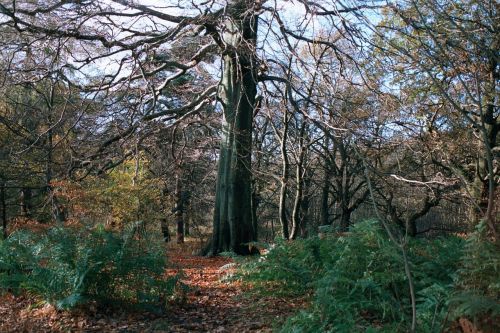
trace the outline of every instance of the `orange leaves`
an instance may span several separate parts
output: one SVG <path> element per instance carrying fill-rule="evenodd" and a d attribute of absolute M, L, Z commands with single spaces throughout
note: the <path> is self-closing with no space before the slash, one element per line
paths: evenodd
<path fill-rule="evenodd" d="M 158 314 L 139 312 L 126 312 L 122 310 L 111 312 L 106 309 L 91 306 L 87 309 L 82 309 L 71 312 L 58 311 L 51 306 L 38 303 L 36 299 L 25 296 L 15 297 L 9 294 L 0 297 L 0 331 L 34 331 L 43 332 L 80 331 L 95 331 L 118 332 L 122 330 L 142 332 L 150 331 L 165 332 L 271 332 L 273 323 L 283 320 L 292 313 L 305 305 L 303 300 L 275 297 L 259 297 L 244 295 L 248 287 L 239 281 L 226 281 L 222 278 L 235 271 L 236 267 L 231 258 L 221 257 L 208 258 L 186 254 L 192 250 L 189 243 L 181 247 L 169 247 L 168 251 L 169 261 L 172 267 L 165 272 L 165 277 L 181 274 L 183 283 L 190 287 L 184 291 L 183 301 L 174 301 L 170 303 L 166 313 Z"/>

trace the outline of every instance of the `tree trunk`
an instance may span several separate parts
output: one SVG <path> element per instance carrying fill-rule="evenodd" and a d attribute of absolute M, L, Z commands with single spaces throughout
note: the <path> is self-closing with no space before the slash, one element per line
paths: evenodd
<path fill-rule="evenodd" d="M 408 234 L 411 237 L 416 237 L 418 233 L 417 223 L 417 219 L 416 218 L 414 219 L 410 219 L 406 222 L 407 226 L 406 226 Z"/>
<path fill-rule="evenodd" d="M 3 239 L 7 239 L 7 222 L 6 201 L 5 188 L 5 184 L 2 182 L 0 185 L 0 203 L 2 210 L 2 231 Z"/>
<path fill-rule="evenodd" d="M 257 240 L 259 235 L 258 218 L 258 209 L 261 202 L 261 188 L 260 184 L 258 180 L 258 176 L 254 174 L 252 177 L 252 219 L 253 227 L 255 232 L 254 236 Z M 261 152 L 268 132 L 267 130 L 269 123 L 269 119 L 265 117 L 265 121 L 261 130 L 261 135 L 255 137 L 255 147 L 258 153 L 254 155 L 255 159 L 255 170 L 261 170 L 263 160 Z M 258 114 L 260 107 L 261 109 L 262 98 L 257 98 L 255 108 L 254 114 Z"/>
<path fill-rule="evenodd" d="M 271 239 L 274 240 L 275 236 L 274 223 L 274 219 L 271 219 Z"/>
<path fill-rule="evenodd" d="M 32 193 L 31 189 L 27 187 L 23 187 L 21 190 L 20 197 L 21 212 L 21 216 L 25 217 L 29 217 L 30 215 L 31 207 L 31 203 Z"/>
<path fill-rule="evenodd" d="M 252 200 L 251 204 L 252 208 L 252 223 L 254 231 L 255 232 L 254 236 L 257 240 L 258 232 L 258 219 L 257 215 L 258 207 L 260 203 L 260 195 L 255 180 L 254 180 L 252 188 Z"/>
<path fill-rule="evenodd" d="M 341 204 L 341 208 L 340 225 L 340 231 L 343 232 L 347 232 L 349 228 L 351 215 L 352 211 L 347 207 L 344 206 L 342 202 Z"/>
<path fill-rule="evenodd" d="M 306 171 L 304 178 L 304 189 L 306 193 L 303 193 L 301 205 L 300 210 L 300 221 L 299 225 L 300 237 L 305 238 L 307 237 L 307 232 L 309 225 L 309 219 L 310 215 L 309 213 L 311 201 L 311 193 L 307 190 L 310 189 L 312 178 L 311 172 Z"/>
<path fill-rule="evenodd" d="M 300 212 L 302 204 L 303 196 L 303 186 L 302 171 L 303 171 L 301 166 L 297 166 L 297 177 L 296 192 L 293 209 L 292 214 L 292 227 L 290 235 L 290 239 L 296 239 L 300 225 Z"/>
<path fill-rule="evenodd" d="M 303 198 L 304 176 L 305 170 L 304 166 L 304 162 L 306 150 L 305 143 L 306 127 L 306 123 L 305 118 L 301 125 L 300 131 L 298 160 L 296 162 L 296 191 L 293 209 L 292 214 L 292 229 L 290 235 L 290 239 L 296 239 L 298 232 L 300 228 L 300 214 Z"/>
<path fill-rule="evenodd" d="M 253 114 L 257 89 L 254 57 L 256 41 L 257 19 L 248 7 L 247 1 L 238 0 L 228 2 L 227 17 L 223 31 L 222 40 L 225 45 L 223 56 L 223 70 L 219 95 L 223 109 L 222 130 L 222 136 L 221 140 L 213 227 L 212 254 L 216 254 L 224 251 L 232 251 L 239 254 L 249 254 L 249 247 L 245 244 L 255 240 L 255 232 L 252 220 L 251 197 L 251 154 Z"/>
<path fill-rule="evenodd" d="M 348 160 L 346 148 L 342 143 L 339 147 L 339 151 L 341 156 L 342 162 L 340 169 L 341 171 L 341 186 L 339 190 L 340 196 L 340 207 L 341 211 L 340 224 L 340 232 L 347 232 L 349 228 L 352 210 L 349 209 L 349 207 L 351 196 L 349 192 L 349 186 L 348 184 L 349 174 L 347 162 Z"/>
<path fill-rule="evenodd" d="M 282 229 L 282 236 L 285 240 L 289 238 L 288 221 L 287 222 L 286 201 L 287 187 L 289 172 L 289 165 L 288 156 L 286 148 L 286 145 L 288 133 L 288 112 L 285 107 L 283 118 L 283 129 L 282 134 L 280 139 L 281 143 L 282 170 L 280 183 L 279 212 L 279 219 Z M 277 137 L 279 132 L 276 132 Z"/>
<path fill-rule="evenodd" d="M 328 182 L 324 181 L 322 185 L 321 199 L 320 208 L 320 217 L 321 225 L 328 225 L 330 224 L 329 203 L 329 186 Z M 325 179 L 323 180 L 326 180 L 327 176 L 325 174 Z"/>
<path fill-rule="evenodd" d="M 163 233 L 163 238 L 165 242 L 169 242 L 171 238 L 170 233 L 168 227 L 167 219 L 166 218 L 162 218 L 160 221 L 161 224 L 160 224 L 162 235 Z"/>
<path fill-rule="evenodd" d="M 66 220 L 66 215 L 63 207 L 62 207 L 52 186 L 52 148 L 50 148 L 48 154 L 47 166 L 46 175 L 47 193 L 49 197 L 51 204 L 52 211 L 52 215 L 57 224 L 63 224 Z M 52 144 L 52 137 L 50 131 L 49 132 L 50 144 Z"/>
<path fill-rule="evenodd" d="M 481 110 L 481 122 L 483 127 L 483 131 L 485 150 L 484 164 L 488 175 L 487 180 L 484 181 L 484 188 L 483 192 L 487 193 L 485 218 L 492 234 L 497 241 L 498 239 L 498 219 L 493 215 L 495 208 L 499 204 L 495 202 L 496 198 L 495 193 L 499 184 L 495 180 L 495 155 L 494 151 L 499 145 L 498 135 L 500 131 L 500 116 L 495 116 L 498 94 L 498 57 L 490 57 L 489 62 L 489 80 L 486 106 L 485 110 Z M 495 39 L 497 46 L 500 42 L 499 39 Z"/>
<path fill-rule="evenodd" d="M 288 239 L 289 237 L 288 223 L 287 218 L 286 205 L 286 201 L 287 183 L 286 176 L 287 172 L 285 171 L 284 171 L 281 178 L 281 184 L 279 202 L 279 219 L 282 231 L 282 236 L 284 239 Z"/>
<path fill-rule="evenodd" d="M 175 199 L 176 197 L 175 215 L 174 213 L 176 224 L 176 239 L 178 244 L 184 243 L 184 205 L 182 193 L 182 178 L 181 171 L 177 171 L 176 180 Z"/>
<path fill-rule="evenodd" d="M 188 214 L 189 210 L 185 210 L 184 215 L 184 235 L 186 236 L 190 236 L 191 228 L 190 230 L 190 226 L 191 218 L 192 220 L 191 214 Z M 186 216 L 187 215 L 189 216 Z"/>
<path fill-rule="evenodd" d="M 330 178 L 331 172 L 331 168 L 329 154 L 329 137 L 327 134 L 325 139 L 324 156 L 324 175 L 322 187 L 320 209 L 320 217 L 321 225 L 330 225 L 329 202 Z"/>

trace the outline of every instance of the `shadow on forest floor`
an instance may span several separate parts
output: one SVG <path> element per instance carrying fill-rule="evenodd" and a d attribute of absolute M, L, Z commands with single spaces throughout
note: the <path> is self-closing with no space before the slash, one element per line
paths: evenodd
<path fill-rule="evenodd" d="M 194 244 L 189 242 L 183 245 L 167 244 L 167 251 L 170 267 L 165 274 L 169 275 L 182 274 L 182 282 L 188 288 L 182 288 L 176 294 L 175 298 L 169 301 L 167 310 L 163 315 L 145 312 L 115 311 L 108 313 L 91 308 L 81 311 L 59 311 L 47 304 L 40 304 L 35 298 L 28 295 L 15 296 L 10 294 L 5 294 L 0 297 L 0 332 L 206 332 L 271 332 L 274 325 L 279 324 L 304 304 L 302 300 L 294 300 L 278 297 L 258 297 L 245 294 L 247 288 L 238 281 L 223 278 L 235 272 L 232 258 L 222 257 L 207 258 L 191 255 Z"/>

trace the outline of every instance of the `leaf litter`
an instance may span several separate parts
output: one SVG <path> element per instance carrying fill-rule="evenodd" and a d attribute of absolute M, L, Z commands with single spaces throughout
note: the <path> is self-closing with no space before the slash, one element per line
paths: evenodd
<path fill-rule="evenodd" d="M 255 332 L 270 332 L 290 315 L 305 305 L 303 300 L 269 296 L 254 296 L 246 292 L 251 288 L 237 280 L 225 278 L 233 275 L 237 267 L 233 260 L 227 257 L 203 257 L 189 254 L 189 245 L 179 246 L 169 245 L 167 251 L 171 269 L 167 269 L 166 276 L 180 274 L 182 283 L 172 298 L 167 301 L 166 311 L 145 312 L 125 310 L 109 310 L 97 309 L 91 305 L 83 310 L 61 311 L 49 304 L 41 302 L 30 294 L 15 295 L 8 293 L 0 296 L 0 332 L 167 332 L 236 332 L 240 333 Z"/>

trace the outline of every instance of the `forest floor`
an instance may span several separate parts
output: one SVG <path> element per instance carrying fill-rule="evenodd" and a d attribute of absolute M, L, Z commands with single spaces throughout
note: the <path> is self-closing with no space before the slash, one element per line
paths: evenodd
<path fill-rule="evenodd" d="M 260 297 L 247 292 L 251 288 L 230 277 L 235 271 L 232 259 L 225 257 L 206 258 L 192 255 L 193 247 L 191 243 L 180 246 L 170 244 L 167 251 L 171 268 L 167 271 L 166 275 L 182 274 L 181 280 L 186 287 L 180 289 L 169 303 L 166 311 L 161 314 L 156 313 L 121 311 L 112 311 L 105 313 L 92 307 L 78 311 L 58 311 L 53 306 L 41 303 L 29 295 L 16 296 L 8 294 L 0 295 L 0 332 L 176 332 L 236 332 L 240 333 L 251 332 L 271 332 L 273 327 L 282 322 L 290 315 L 305 305 L 302 299 L 290 299 L 272 296 Z"/>

